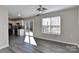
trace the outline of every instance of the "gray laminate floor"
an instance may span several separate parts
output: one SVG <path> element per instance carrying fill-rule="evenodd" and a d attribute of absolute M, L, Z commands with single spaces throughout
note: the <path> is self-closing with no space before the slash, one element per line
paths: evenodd
<path fill-rule="evenodd" d="M 40 53 L 42 52 L 38 50 L 37 51 L 36 46 L 29 44 L 24 42 L 25 37 L 14 36 L 10 36 L 9 41 L 9 47 L 5 48 L 0 50 L 0 53 Z"/>
<path fill-rule="evenodd" d="M 14 53 L 14 51 L 13 51 L 8 47 L 6 48 L 4 48 L 0 50 L 0 53 Z"/>
<path fill-rule="evenodd" d="M 36 49 L 36 46 L 33 45 L 25 42 L 24 43 L 25 37 L 21 37 L 17 36 L 16 38 L 16 36 L 12 36 L 11 38 L 10 36 L 10 44 L 9 42 L 10 47 L 9 48 L 13 51 L 17 53 L 40 53 L 42 52 Z"/>
<path fill-rule="evenodd" d="M 37 45 L 37 49 L 45 53 L 79 53 L 79 48 L 77 46 L 63 43 L 52 41 L 51 41 L 44 39 L 35 38 L 36 41 L 38 46 Z"/>
<path fill-rule="evenodd" d="M 9 47 L 5 48 L 0 50 L 0 53 L 78 53 L 79 51 L 79 49 L 74 46 L 73 48 L 71 45 L 69 45 L 60 43 L 51 41 L 49 41 L 42 39 L 35 38 L 35 39 L 37 43 L 37 47 L 35 46 L 24 42 L 25 37 L 14 36 L 10 36 L 9 40 L 10 42 L 9 43 Z"/>

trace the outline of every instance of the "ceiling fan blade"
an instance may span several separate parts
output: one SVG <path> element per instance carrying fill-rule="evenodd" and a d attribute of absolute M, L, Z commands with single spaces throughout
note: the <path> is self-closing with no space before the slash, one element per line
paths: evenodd
<path fill-rule="evenodd" d="M 41 9 L 39 8 L 36 10 L 41 11 Z"/>
<path fill-rule="evenodd" d="M 47 8 L 43 8 L 43 10 L 49 10 Z"/>

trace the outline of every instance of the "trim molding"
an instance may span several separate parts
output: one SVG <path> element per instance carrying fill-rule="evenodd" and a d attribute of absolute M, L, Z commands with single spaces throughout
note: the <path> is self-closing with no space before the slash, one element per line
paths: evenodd
<path fill-rule="evenodd" d="M 1 46 L 0 49 L 1 49 L 5 48 L 10 46 L 8 45 L 4 45 L 6 46 Z"/>
<path fill-rule="evenodd" d="M 75 45 L 79 48 L 79 44 L 78 43 L 74 43 L 63 41 L 56 40 L 52 39 L 52 41 L 50 38 L 50 40 L 47 38 L 40 37 L 42 38 L 38 37 L 34 37 L 36 38 L 43 39 L 45 40 L 58 42 L 66 44 Z"/>

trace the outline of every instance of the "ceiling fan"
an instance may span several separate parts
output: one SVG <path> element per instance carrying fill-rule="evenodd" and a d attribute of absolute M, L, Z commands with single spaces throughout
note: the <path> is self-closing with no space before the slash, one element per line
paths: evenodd
<path fill-rule="evenodd" d="M 40 13 L 35 16 L 41 16 L 39 15 L 43 14 L 44 11 L 49 10 L 41 5 L 38 6 L 40 7 L 36 10 Z"/>

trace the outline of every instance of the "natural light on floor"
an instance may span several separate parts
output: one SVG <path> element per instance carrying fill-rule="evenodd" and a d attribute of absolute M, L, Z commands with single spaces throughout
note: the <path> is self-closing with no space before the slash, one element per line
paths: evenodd
<path fill-rule="evenodd" d="M 35 41 L 33 36 L 33 32 L 26 32 L 26 36 L 24 42 L 37 46 L 36 42 Z"/>

